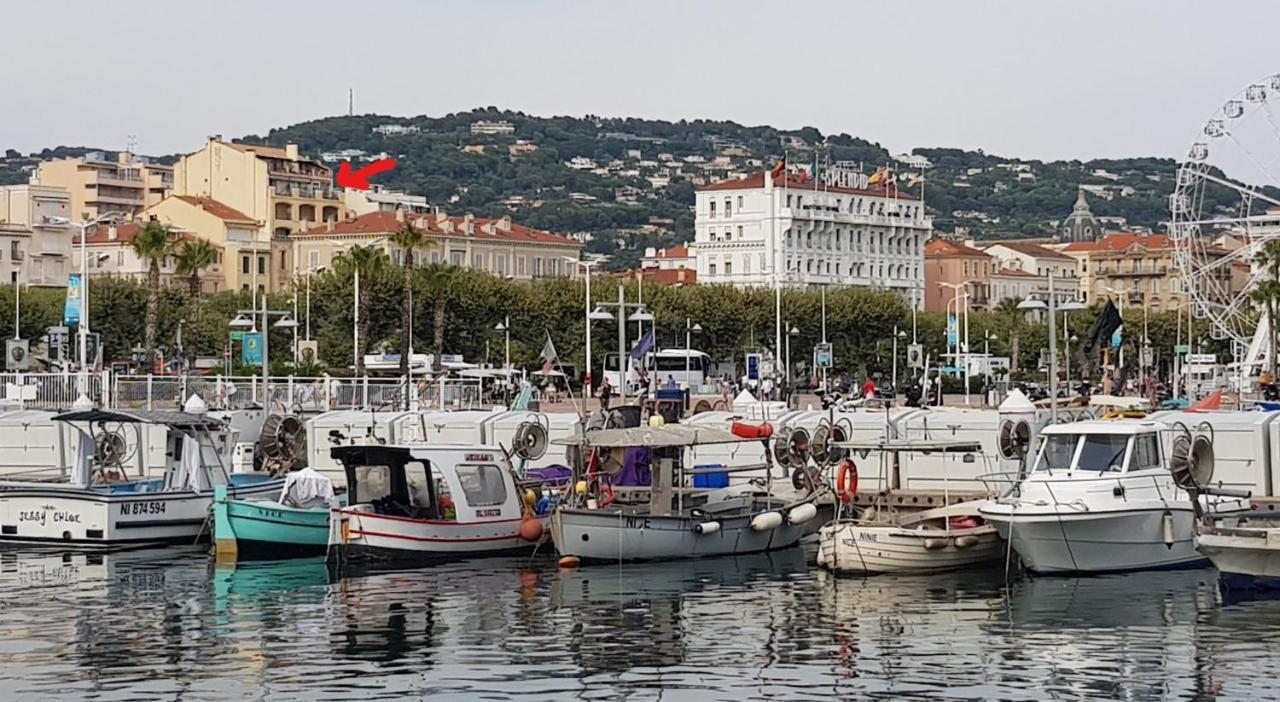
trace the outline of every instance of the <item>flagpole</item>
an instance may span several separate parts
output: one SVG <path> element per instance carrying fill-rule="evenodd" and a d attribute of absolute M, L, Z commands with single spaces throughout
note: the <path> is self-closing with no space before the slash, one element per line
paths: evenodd
<path fill-rule="evenodd" d="M 775 255 L 774 278 L 775 306 L 775 349 L 774 362 L 775 374 L 782 358 L 782 320 L 781 297 L 781 274 L 777 260 L 782 249 L 779 241 L 780 235 L 775 232 Z M 783 201 L 785 204 L 788 193 L 788 154 L 784 147 L 784 154 L 782 175 L 783 181 Z M 789 372 L 789 369 L 783 369 L 784 372 Z"/>

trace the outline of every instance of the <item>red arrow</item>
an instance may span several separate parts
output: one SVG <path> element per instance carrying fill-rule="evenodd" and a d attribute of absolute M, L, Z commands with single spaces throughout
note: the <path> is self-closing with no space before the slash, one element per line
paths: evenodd
<path fill-rule="evenodd" d="M 339 167 L 335 178 L 337 186 L 366 190 L 370 188 L 369 177 L 385 171 L 395 169 L 396 161 L 390 158 L 385 158 L 373 162 L 353 172 L 350 162 L 343 162 Z"/>

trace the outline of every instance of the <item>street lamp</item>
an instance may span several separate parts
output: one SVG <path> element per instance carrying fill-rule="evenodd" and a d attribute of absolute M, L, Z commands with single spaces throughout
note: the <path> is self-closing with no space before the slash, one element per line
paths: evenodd
<path fill-rule="evenodd" d="M 617 387 L 620 395 L 625 396 L 626 373 L 625 360 L 627 356 L 625 345 L 626 334 L 627 308 L 636 309 L 631 318 L 636 322 L 652 321 L 653 317 L 642 303 L 628 303 L 625 299 L 625 287 L 619 284 L 617 302 L 602 302 L 597 304 L 597 309 L 589 316 L 593 319 L 601 320 L 606 317 L 616 320 L 618 327 L 618 361 L 619 383 Z M 602 309 L 609 307 L 616 307 L 617 311 L 612 315 Z"/>
<path fill-rule="evenodd" d="M 311 288 L 312 278 L 315 274 L 325 272 L 326 266 L 317 266 L 307 270 L 306 282 L 305 305 L 305 340 L 311 341 L 311 328 L 310 324 L 311 308 Z"/>
<path fill-rule="evenodd" d="M 969 341 L 968 333 L 969 329 L 969 302 L 970 294 L 967 289 L 968 284 L 976 281 L 967 279 L 956 283 L 940 282 L 941 286 L 952 288 L 954 292 L 953 301 L 956 307 L 957 327 L 960 323 L 960 301 L 964 301 L 964 332 L 963 345 L 965 357 L 961 367 L 961 373 L 966 405 L 970 405 L 969 386 L 969 371 L 968 367 Z M 958 363 L 961 357 L 960 350 L 960 335 L 957 328 L 957 338 L 955 359 Z M 950 311 L 950 302 L 946 308 Z M 951 318 L 948 316 L 948 327 Z"/>
<path fill-rule="evenodd" d="M 267 297 L 264 293 L 261 297 L 261 308 L 257 310 L 237 310 L 237 316 L 228 323 L 230 328 L 258 330 L 257 315 L 261 314 L 262 330 L 262 357 L 263 407 L 269 410 L 269 332 L 272 327 L 283 329 L 297 329 L 297 323 L 288 310 L 269 310 L 267 306 Z M 278 321 L 273 325 L 269 321 L 271 317 L 279 317 Z"/>
<path fill-rule="evenodd" d="M 1017 306 L 1019 310 L 1030 310 L 1047 309 L 1048 313 L 1049 360 L 1048 377 L 1050 408 L 1050 421 L 1057 422 L 1057 399 L 1056 395 L 1057 383 L 1056 375 L 1057 371 L 1056 307 L 1053 272 L 1049 271 L 1047 278 L 1048 285 L 1047 302 L 1041 300 L 1031 299 L 1024 300 Z"/>
<path fill-rule="evenodd" d="M 503 321 L 496 324 L 494 330 L 504 334 L 504 370 L 509 372 L 511 367 L 510 360 L 510 327 L 509 316 L 505 316 Z"/>
<path fill-rule="evenodd" d="M 576 267 L 580 266 L 584 269 L 585 289 L 584 313 L 585 317 L 585 358 L 584 381 L 584 395 L 590 398 L 592 385 L 591 370 L 592 357 L 591 330 L 591 321 L 601 319 L 591 308 L 592 303 L 591 290 L 592 267 L 599 264 L 600 260 L 586 261 L 563 255 L 563 258 L 571 263 Z M 613 318 L 607 313 L 602 314 L 606 320 Z"/>
<path fill-rule="evenodd" d="M 791 325 L 787 332 L 785 342 L 784 371 L 783 383 L 790 382 L 791 377 L 794 375 L 791 368 L 790 359 L 790 351 L 791 339 L 799 335 L 799 329 Z"/>
<path fill-rule="evenodd" d="M 49 217 L 48 222 L 52 224 L 73 225 L 79 227 L 80 269 L 80 317 L 78 321 L 79 350 L 81 363 L 79 374 L 80 380 L 80 395 L 75 404 L 92 406 L 88 397 L 87 354 L 89 327 L 89 293 L 87 255 L 87 230 L 92 226 L 115 221 L 128 215 L 119 211 L 108 211 L 91 220 L 76 222 L 64 217 Z"/>
<path fill-rule="evenodd" d="M 685 382 L 691 394 L 692 390 L 690 361 L 691 351 L 691 335 L 694 333 L 702 333 L 702 325 L 695 323 L 691 325 L 691 319 L 686 316 L 686 333 L 685 356 Z"/>

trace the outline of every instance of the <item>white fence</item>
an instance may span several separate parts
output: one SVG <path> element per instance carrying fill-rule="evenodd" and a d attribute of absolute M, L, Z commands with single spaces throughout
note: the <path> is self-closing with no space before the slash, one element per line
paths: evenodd
<path fill-rule="evenodd" d="M 106 371 L 81 378 L 75 374 L 41 373 L 2 373 L 5 399 L 33 409 L 60 410 L 69 409 L 83 391 L 88 398 L 103 407 L 141 409 L 179 409 L 192 394 L 198 394 L 210 408 L 227 410 L 266 405 L 272 411 L 315 412 L 337 409 L 395 408 L 403 405 L 405 382 L 399 378 L 273 377 L 264 381 L 260 376 L 153 376 L 119 375 Z M 432 381 L 416 380 L 412 389 L 420 407 L 436 407 L 444 409 L 474 409 L 488 407 L 492 403 L 479 379 L 467 378 L 440 378 Z"/>

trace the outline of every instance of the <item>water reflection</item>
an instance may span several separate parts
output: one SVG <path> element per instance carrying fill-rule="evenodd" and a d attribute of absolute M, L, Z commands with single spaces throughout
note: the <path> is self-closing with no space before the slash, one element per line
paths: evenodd
<path fill-rule="evenodd" d="M 558 570 L 550 560 L 495 559 L 331 581 L 320 559 L 214 568 L 202 551 L 151 550 L 97 555 L 0 552 L 0 687 L 9 699 L 41 699 L 57 688 L 64 697 L 237 699 L 269 693 L 273 699 L 351 698 L 367 695 L 624 699 L 899 698 L 945 694 L 956 698 L 1267 699 L 1280 664 L 1280 601 L 1222 602 L 1212 570 L 1137 574 L 1082 579 L 1040 578 L 1006 583 L 1000 570 L 927 577 L 838 578 L 812 567 L 812 551 L 796 550 L 738 558 Z"/>

